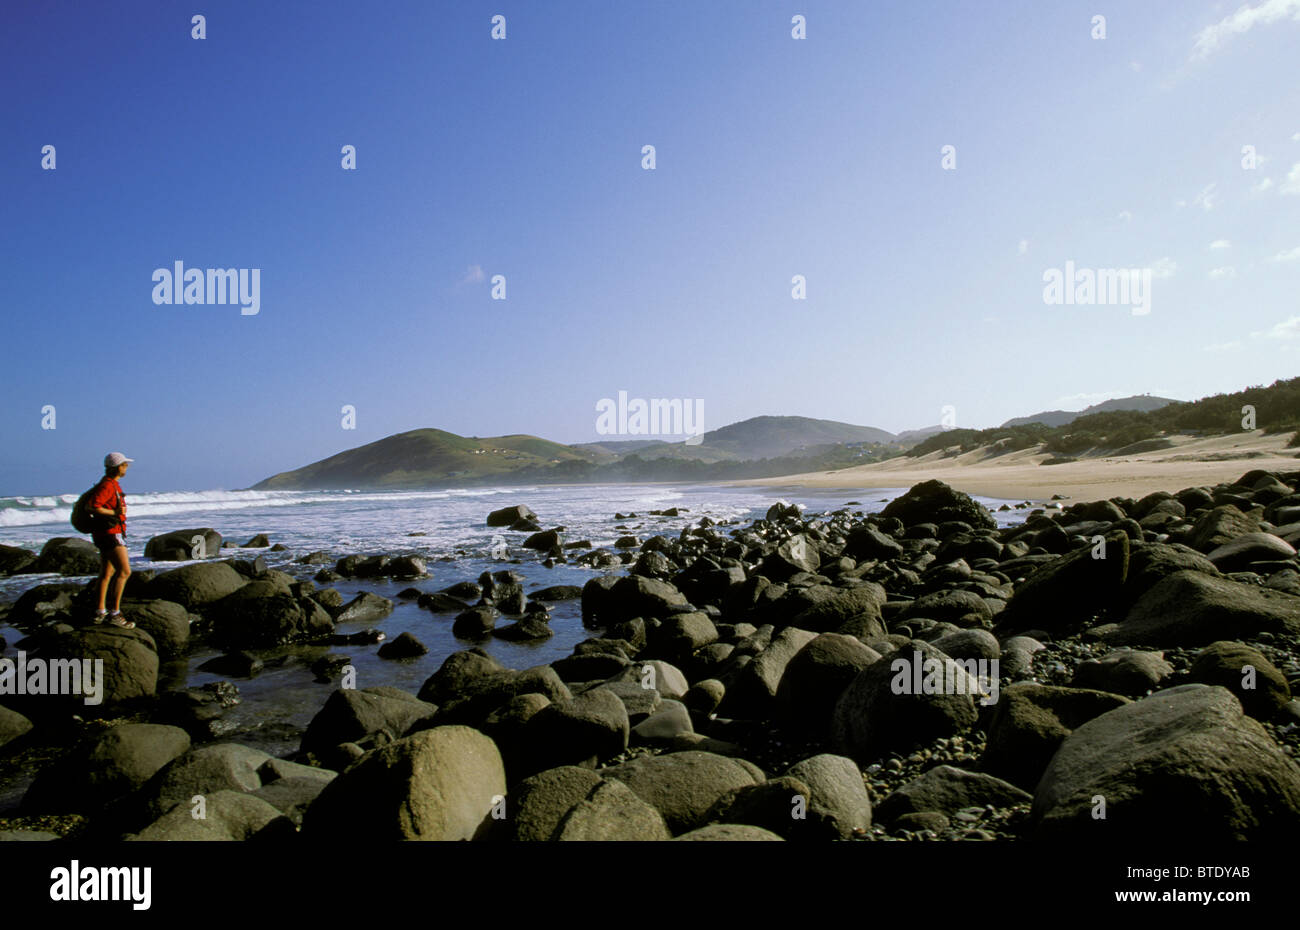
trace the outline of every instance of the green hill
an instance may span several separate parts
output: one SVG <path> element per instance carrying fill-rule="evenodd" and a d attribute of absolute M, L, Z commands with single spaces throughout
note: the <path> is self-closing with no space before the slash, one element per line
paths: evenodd
<path fill-rule="evenodd" d="M 1081 411 L 1066 411 L 1060 410 L 1046 411 L 1027 416 L 1013 418 L 1002 424 L 1002 428 L 1039 423 L 1049 427 L 1057 427 L 1066 425 L 1081 417 L 1088 416 L 1093 414 L 1120 411 L 1131 411 L 1148 412 L 1180 401 L 1172 399 L 1147 395 L 1136 395 L 1108 400 L 1088 407 Z"/>
<path fill-rule="evenodd" d="M 567 462 L 596 462 L 598 455 L 525 434 L 486 438 L 465 437 L 429 427 L 398 434 L 343 452 L 298 469 L 273 475 L 253 486 L 256 490 L 339 489 L 364 487 L 382 489 L 426 487 L 468 483 L 504 475 L 528 468 L 541 468 Z"/>

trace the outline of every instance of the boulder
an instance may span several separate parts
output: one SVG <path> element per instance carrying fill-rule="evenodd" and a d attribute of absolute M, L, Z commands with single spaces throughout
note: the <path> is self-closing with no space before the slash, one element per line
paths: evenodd
<path fill-rule="evenodd" d="M 0 748 L 32 731 L 33 723 L 21 714 L 0 705 Z"/>
<path fill-rule="evenodd" d="M 227 596 L 246 584 L 247 580 L 228 564 L 219 562 L 184 566 L 159 574 L 148 584 L 148 592 L 151 597 L 177 603 L 189 610 L 199 610 Z"/>
<path fill-rule="evenodd" d="M 409 632 L 403 632 L 394 639 L 380 646 L 377 653 L 380 658 L 397 660 L 421 656 L 428 653 L 428 648 Z"/>
<path fill-rule="evenodd" d="M 650 841 L 671 839 L 671 834 L 661 814 L 619 780 L 602 780 L 588 795 L 573 806 L 564 816 L 552 838 L 558 841 Z"/>
<path fill-rule="evenodd" d="M 506 795 L 506 778 L 501 756 L 492 740 L 477 730 L 461 726 L 440 726 L 406 737 L 369 752 L 329 784 L 304 815 L 302 833 L 307 836 L 380 843 L 393 840 L 470 840 L 492 827 L 492 810 Z"/>
<path fill-rule="evenodd" d="M 655 756 L 642 756 L 622 764 L 603 769 L 599 773 L 603 778 L 620 780 L 660 813 L 674 834 L 683 833 L 704 825 L 711 807 L 725 794 L 733 789 L 760 783 L 764 780 L 739 761 L 712 753 L 697 751 L 684 751 Z"/>
<path fill-rule="evenodd" d="M 49 540 L 44 544 L 33 568 L 34 572 L 77 576 L 96 575 L 100 572 L 101 560 L 98 550 L 91 541 L 78 537 L 57 537 Z"/>
<path fill-rule="evenodd" d="M 1104 641 L 1116 645 L 1143 645 L 1160 647 L 1203 646 L 1221 639 L 1242 640 L 1266 631 L 1284 637 L 1300 636 L 1300 597 L 1196 571 L 1183 570 L 1167 576 L 1139 598 L 1121 623 L 1097 629 Z"/>
<path fill-rule="evenodd" d="M 897 518 L 908 526 L 923 523 L 938 524 L 953 521 L 961 521 L 975 528 L 996 528 L 996 521 L 986 509 L 967 494 L 955 490 L 939 480 L 930 480 L 915 485 L 906 493 L 890 502 L 881 513 L 883 518 Z"/>
<path fill-rule="evenodd" d="M 391 686 L 364 689 L 340 689 L 333 692 L 309 724 L 301 742 L 301 750 L 322 757 L 341 743 L 350 742 L 358 743 L 381 732 L 389 741 L 404 737 L 418 722 L 430 720 L 438 710 L 436 706 Z"/>
<path fill-rule="evenodd" d="M 1091 689 L 1134 697 L 1143 695 L 1156 688 L 1175 671 L 1173 666 L 1164 659 L 1163 653 L 1120 649 L 1097 659 L 1088 660 L 1078 665 L 1071 685 L 1076 688 Z"/>
<path fill-rule="evenodd" d="M 571 698 L 555 701 L 528 718 L 523 737 L 525 774 L 531 774 L 562 765 L 582 765 L 590 767 L 612 758 L 628 748 L 630 725 L 626 709 L 619 697 L 605 689 L 593 689 Z"/>
<path fill-rule="evenodd" d="M 120 724 L 89 740 L 55 763 L 41 770 L 24 797 L 24 809 L 54 813 L 92 813 L 143 785 L 166 765 L 190 750 L 190 736 L 181 728 L 152 724 Z"/>
<path fill-rule="evenodd" d="M 1093 718 L 1130 702 L 1126 697 L 1097 691 L 1044 685 L 1025 682 L 1007 686 L 1002 691 L 989 725 L 985 751 L 980 761 L 981 769 L 1031 791 L 1063 740 L 1075 729 Z"/>
<path fill-rule="evenodd" d="M 820 754 L 803 760 L 790 767 L 785 774 L 795 778 L 807 785 L 811 794 L 806 817 L 810 823 L 816 823 L 841 838 L 848 839 L 856 833 L 866 831 L 872 825 L 872 806 L 859 767 L 850 758 L 831 754 Z"/>
<path fill-rule="evenodd" d="M 0 576 L 30 573 L 34 573 L 38 557 L 36 553 L 26 549 L 0 544 Z"/>
<path fill-rule="evenodd" d="M 759 571 L 763 575 L 773 581 L 783 581 L 800 572 L 815 573 L 820 565 L 820 557 L 816 547 L 806 535 L 796 535 L 782 543 L 762 561 Z"/>
<path fill-rule="evenodd" d="M 521 841 L 546 841 L 552 838 L 561 822 L 572 808 L 588 798 L 592 791 L 604 782 L 592 769 L 575 766 L 560 766 L 543 771 L 522 780 L 512 790 L 509 798 L 515 839 Z"/>
<path fill-rule="evenodd" d="M 228 790 L 220 790 L 204 796 L 204 818 L 195 818 L 190 804 L 178 804 L 128 840 L 153 842 L 166 841 L 240 841 L 254 839 L 272 839 L 285 840 L 296 836 L 292 821 L 268 802 L 251 794 Z"/>
<path fill-rule="evenodd" d="M 1247 570 L 1251 563 L 1295 559 L 1297 552 L 1292 545 L 1275 535 L 1261 532 L 1253 532 L 1240 535 L 1210 551 L 1207 557 L 1221 572 L 1230 572 Z"/>
<path fill-rule="evenodd" d="M 1284 674 L 1259 651 L 1242 643 L 1227 641 L 1219 641 L 1210 644 L 1197 654 L 1189 671 L 1189 679 L 1194 682 L 1224 687 L 1237 697 L 1246 713 L 1258 719 L 1266 720 L 1272 717 L 1291 700 L 1291 689 Z"/>
<path fill-rule="evenodd" d="M 760 827 L 787 838 L 811 836 L 821 826 L 819 821 L 809 822 L 806 816 L 811 794 L 809 787 L 795 777 L 787 775 L 771 779 L 759 784 L 740 787 L 727 792 L 714 804 L 707 816 L 707 820 Z"/>
<path fill-rule="evenodd" d="M 762 828 L 750 825 L 734 824 L 711 824 L 675 837 L 673 841 L 741 842 L 764 841 L 784 841 L 783 837 Z"/>
<path fill-rule="evenodd" d="M 368 623 L 381 619 L 392 612 L 394 605 L 391 600 L 371 592 L 362 592 L 345 604 L 334 613 L 334 620 L 336 624 L 351 623 Z"/>
<path fill-rule="evenodd" d="M 165 661 L 185 657 L 188 653 L 191 619 L 191 615 L 182 605 L 169 601 L 159 599 L 155 600 L 123 600 L 121 607 L 124 616 L 150 635 L 156 644 L 160 658 Z"/>
<path fill-rule="evenodd" d="M 722 710 L 731 716 L 754 718 L 764 717 L 775 709 L 777 691 L 790 661 L 806 646 L 818 637 L 816 633 L 788 626 L 775 636 L 767 647 L 739 671 L 734 682 L 726 690 Z"/>
<path fill-rule="evenodd" d="M 471 608 L 457 615 L 454 621 L 452 629 L 454 635 L 458 638 L 472 640 L 480 640 L 488 638 L 492 633 L 498 615 L 496 609 L 488 604 Z"/>
<path fill-rule="evenodd" d="M 827 733 L 839 697 L 858 674 L 882 656 L 856 638 L 836 633 L 822 633 L 806 643 L 787 663 L 781 675 L 775 695 L 777 714 L 813 733 Z"/>
<path fill-rule="evenodd" d="M 522 544 L 524 548 L 545 552 L 563 546 L 563 534 L 555 529 L 535 533 L 527 537 Z"/>
<path fill-rule="evenodd" d="M 952 816 L 963 808 L 979 806 L 1009 807 L 1021 804 L 1028 804 L 1034 799 L 1030 793 L 1008 782 L 988 774 L 972 772 L 948 765 L 940 765 L 930 769 L 919 777 L 888 795 L 876 808 L 875 814 L 880 821 L 889 822 L 904 814 L 926 811 L 936 811 Z"/>
<path fill-rule="evenodd" d="M 1203 552 L 1209 552 L 1240 536 L 1258 531 L 1263 509 L 1246 514 L 1230 503 L 1212 508 L 1199 518 L 1194 525 L 1191 536 L 1192 547 Z"/>
<path fill-rule="evenodd" d="M 999 627 L 1011 630 L 1036 629 L 1062 633 L 1090 621 L 1116 601 L 1127 577 L 1130 549 L 1129 538 L 1123 532 L 1113 532 L 1104 536 L 1104 548 L 1089 546 L 1078 549 L 1039 568 L 1017 587 L 1006 608 L 998 617 Z M 1094 557 L 1098 551 L 1105 553 L 1103 558 Z"/>
<path fill-rule="evenodd" d="M 308 624 L 308 616 L 299 601 L 273 581 L 257 580 L 248 583 L 205 609 L 205 615 L 213 622 L 209 639 L 219 647 L 229 649 L 266 648 L 317 637 L 330 631 L 327 617 L 323 629 Z"/>
<path fill-rule="evenodd" d="M 212 528 L 197 528 L 170 532 L 152 537 L 147 541 L 144 552 L 145 558 L 154 561 L 187 561 L 195 559 L 210 558 L 219 555 L 222 548 L 222 536 Z"/>
<path fill-rule="evenodd" d="M 843 632 L 862 636 L 885 635 L 886 631 L 880 610 L 886 601 L 886 592 L 879 584 L 868 582 L 848 589 L 831 589 L 826 597 L 796 613 L 789 621 L 790 625 L 817 633 L 830 632 Z M 852 625 L 852 632 L 845 628 Z"/>
<path fill-rule="evenodd" d="M 832 716 L 831 741 L 837 752 L 864 764 L 887 753 L 941 737 L 955 736 L 974 724 L 978 716 L 975 699 L 983 690 L 964 668 L 926 643 L 914 640 L 891 655 L 868 666 L 855 677 L 841 695 Z"/>
<path fill-rule="evenodd" d="M 993 610 L 977 593 L 967 590 L 945 590 L 923 595 L 908 604 L 897 618 L 899 623 L 916 618 L 922 618 L 955 625 L 964 628 L 986 628 L 992 625 Z"/>
<path fill-rule="evenodd" d="M 523 505 L 515 505 L 515 506 L 503 508 L 490 512 L 486 522 L 489 527 L 508 527 L 519 521 L 534 521 L 538 518 L 531 509 Z"/>
<path fill-rule="evenodd" d="M 642 576 L 629 575 L 618 579 L 609 590 L 603 609 L 597 616 L 601 623 L 608 624 L 629 620 L 636 617 L 649 618 L 662 618 L 684 610 L 689 606 L 684 595 L 668 582 Z M 584 588 L 584 616 L 587 611 L 587 588 Z"/>
<path fill-rule="evenodd" d="M 685 696 L 690 687 L 685 676 L 675 665 L 659 660 L 646 660 L 633 663 L 616 675 L 609 679 L 610 683 L 623 682 L 633 682 L 647 689 L 654 689 L 665 699 L 678 700 Z"/>
<path fill-rule="evenodd" d="M 102 668 L 102 677 L 95 672 L 89 681 L 82 675 L 80 694 L 66 697 L 78 707 L 103 705 L 109 709 L 123 702 L 154 696 L 157 684 L 159 659 L 156 647 L 148 633 L 137 629 L 129 630 L 106 624 L 88 627 L 59 634 L 40 649 L 40 658 L 48 660 L 77 659 L 85 670 L 85 662 L 97 663 L 102 661 L 102 666 L 92 664 L 91 669 Z M 99 694 L 90 693 L 92 683 L 98 687 Z"/>
<path fill-rule="evenodd" d="M 1036 788 L 1032 810 L 1037 836 L 1049 841 L 1141 842 L 1158 838 L 1162 843 L 1289 842 L 1300 827 L 1300 767 L 1283 753 L 1261 725 L 1244 715 L 1237 699 L 1224 688 L 1195 684 L 1173 688 L 1106 713 L 1078 727 L 1061 745 Z M 1094 818 L 1098 797 L 1105 800 L 1105 820 Z"/>

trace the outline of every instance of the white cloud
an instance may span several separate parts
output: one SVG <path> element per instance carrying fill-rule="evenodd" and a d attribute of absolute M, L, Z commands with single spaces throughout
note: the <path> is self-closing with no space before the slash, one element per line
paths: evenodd
<path fill-rule="evenodd" d="M 1245 5 L 1216 24 L 1204 28 L 1197 35 L 1192 52 L 1192 59 L 1204 59 L 1217 49 L 1229 36 L 1245 33 L 1257 25 L 1268 25 L 1288 18 L 1300 22 L 1300 0 L 1265 0 L 1256 6 Z"/>
<path fill-rule="evenodd" d="M 483 269 L 480 265 L 468 266 L 464 274 L 460 280 L 460 284 L 470 284 L 481 283 L 487 278 Z"/>
<path fill-rule="evenodd" d="M 1261 193 L 1267 191 L 1273 186 L 1273 182 L 1271 178 L 1265 177 L 1259 182 L 1253 185 L 1252 189 L 1254 192 Z"/>
<path fill-rule="evenodd" d="M 1213 280 L 1226 279 L 1230 279 L 1236 277 L 1236 270 L 1234 266 L 1227 266 L 1211 269 L 1209 273 L 1209 278 Z"/>
<path fill-rule="evenodd" d="M 1152 276 L 1157 279 L 1163 279 L 1171 277 L 1176 273 L 1178 267 L 1176 262 L 1168 257 L 1162 257 L 1151 264 Z"/>
<path fill-rule="evenodd" d="M 1135 61 L 1131 61 L 1129 67 L 1134 72 L 1141 72 L 1143 66 L 1141 62 Z"/>
<path fill-rule="evenodd" d="M 1269 260 L 1271 261 L 1285 263 L 1300 261 L 1300 245 L 1295 248 L 1287 251 L 1280 252 Z"/>
<path fill-rule="evenodd" d="M 1217 183 L 1211 183 L 1200 192 L 1192 202 L 1194 206 L 1199 205 L 1208 211 L 1213 209 L 1216 203 L 1218 195 L 1216 193 Z"/>
<path fill-rule="evenodd" d="M 1133 214 L 1127 210 L 1122 210 L 1118 215 L 1118 219 L 1119 219 L 1125 222 L 1130 222 L 1133 218 Z"/>
<path fill-rule="evenodd" d="M 1287 194 L 1300 194 L 1300 162 L 1297 162 L 1291 169 L 1282 185 L 1280 189 L 1280 193 Z"/>
<path fill-rule="evenodd" d="M 1218 239 L 1209 244 L 1209 249 L 1226 249 L 1231 247 L 1231 241 L 1224 239 Z"/>
<path fill-rule="evenodd" d="M 1018 244 L 1018 254 L 1023 255 L 1027 253 L 1029 246 L 1029 241 L 1026 239 L 1021 239 Z"/>
<path fill-rule="evenodd" d="M 1296 142 L 1300 142 L 1300 132 L 1296 132 L 1291 136 L 1291 140 Z"/>
<path fill-rule="evenodd" d="M 1276 324 L 1270 329 L 1265 331 L 1252 333 L 1252 336 L 1278 340 L 1287 340 L 1300 338 L 1300 315 L 1296 315 Z"/>
<path fill-rule="evenodd" d="M 1243 344 L 1238 340 L 1222 343 L 1203 346 L 1202 351 L 1214 353 L 1237 351 L 1243 349 Z"/>

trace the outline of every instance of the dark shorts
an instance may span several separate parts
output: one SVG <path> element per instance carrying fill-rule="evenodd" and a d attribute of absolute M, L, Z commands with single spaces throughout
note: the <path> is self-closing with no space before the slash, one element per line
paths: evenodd
<path fill-rule="evenodd" d="M 125 542 L 122 534 L 118 533 L 94 533 L 92 536 L 92 541 L 103 557 L 107 558 L 111 557 L 118 546 L 125 546 Z"/>

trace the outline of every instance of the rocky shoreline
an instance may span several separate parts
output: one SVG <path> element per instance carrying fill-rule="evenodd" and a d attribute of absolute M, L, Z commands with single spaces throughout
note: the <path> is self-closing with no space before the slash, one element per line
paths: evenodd
<path fill-rule="evenodd" d="M 622 570 L 525 594 L 518 572 L 494 571 L 435 592 L 408 588 L 399 594 L 446 620 L 464 643 L 415 693 L 353 681 L 351 655 L 366 649 L 398 663 L 425 650 L 411 633 L 380 628 L 394 601 L 366 591 L 347 601 L 329 585 L 343 579 L 422 579 L 427 564 L 412 555 L 299 556 L 297 564 L 320 569 L 307 581 L 252 558 L 214 559 L 130 577 L 123 608 L 136 630 L 89 625 L 90 587 L 75 583 L 38 584 L 0 612 L 25 637 L 13 645 L 36 662 L 103 659 L 103 703 L 88 707 L 79 696 L 24 693 L 0 686 L 0 794 L 21 768 L 38 770 L 15 815 L 0 819 L 0 839 L 287 839 L 309 838 L 535 840 L 1045 840 L 1054 841 L 1289 839 L 1300 822 L 1300 593 L 1300 472 L 1253 471 L 1229 484 L 1032 510 L 1023 524 L 998 529 L 988 510 L 938 481 L 921 482 L 876 515 L 847 508 L 814 516 L 778 502 L 756 523 L 727 527 L 702 517 L 676 536 L 622 537 L 610 551 L 566 540 L 562 528 L 545 529 L 526 506 L 493 511 L 487 525 L 518 533 L 534 559 Z M 291 642 L 340 646 L 312 668 L 322 681 L 339 682 L 302 735 L 299 751 L 286 760 L 222 739 L 222 714 L 261 661 L 256 652 Z M 548 602 L 578 598 L 591 637 L 550 665 L 508 670 L 475 645 L 493 636 L 525 644 L 550 637 Z M 84 573 L 95 550 L 82 540 L 52 540 L 41 553 L 0 549 L 0 573 Z M 223 651 L 202 667 L 235 681 L 159 693 L 160 669 L 185 662 L 198 645 Z M 205 552 L 223 554 L 221 536 L 204 527 L 150 540 L 154 557 L 190 559 L 197 535 Z"/>

